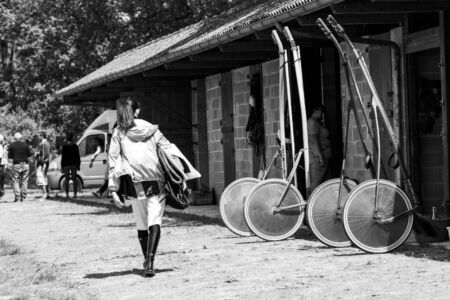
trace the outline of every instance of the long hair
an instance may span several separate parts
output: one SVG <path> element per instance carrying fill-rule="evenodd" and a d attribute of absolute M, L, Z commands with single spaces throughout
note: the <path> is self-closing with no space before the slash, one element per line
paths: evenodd
<path fill-rule="evenodd" d="M 136 111 L 139 107 L 139 103 L 133 98 L 129 97 L 121 99 L 118 101 L 117 110 L 117 125 L 120 131 L 126 132 L 131 128 L 135 126 L 134 117 L 134 115 Z"/>

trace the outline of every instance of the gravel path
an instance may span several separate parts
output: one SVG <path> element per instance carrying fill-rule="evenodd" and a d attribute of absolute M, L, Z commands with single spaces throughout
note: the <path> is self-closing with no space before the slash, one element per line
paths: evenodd
<path fill-rule="evenodd" d="M 132 216 L 129 210 L 120 211 L 106 204 L 93 205 L 83 201 L 89 196 L 83 195 L 78 203 L 57 200 L 37 201 L 31 200 L 20 203 L 0 203 L 0 237 L 20 246 L 40 261 L 57 265 L 77 287 L 102 299 L 321 299 L 450 299 L 450 250 L 437 246 L 419 246 L 414 243 L 407 243 L 393 253 L 379 255 L 367 254 L 355 248 L 332 249 L 319 242 L 304 228 L 293 238 L 279 242 L 264 242 L 256 237 L 237 237 L 221 224 L 219 219 L 212 217 L 202 217 L 174 212 L 167 212 L 163 221 L 162 237 L 156 261 L 156 276 L 151 279 L 142 277 L 142 257 Z"/>

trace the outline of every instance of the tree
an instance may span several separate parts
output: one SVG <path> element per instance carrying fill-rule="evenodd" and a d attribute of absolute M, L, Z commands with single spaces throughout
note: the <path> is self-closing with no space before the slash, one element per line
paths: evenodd
<path fill-rule="evenodd" d="M 71 131 L 78 135 L 97 116 L 101 109 L 79 107 L 62 107 L 61 99 L 55 99 L 54 93 L 103 65 L 121 53 L 191 24 L 220 13 L 230 14 L 229 9 L 235 7 L 241 9 L 265 0 L 238 1 L 234 0 L 63 0 L 3 0 L 0 4 L 0 76 L 0 98 L 3 90 L 5 102 L 9 104 L 4 111 L 16 115 L 25 112 L 41 128 L 51 128 L 60 135 L 67 131 Z"/>

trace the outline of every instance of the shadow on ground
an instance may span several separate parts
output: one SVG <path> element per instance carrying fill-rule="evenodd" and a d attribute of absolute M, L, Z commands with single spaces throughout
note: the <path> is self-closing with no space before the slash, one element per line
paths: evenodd
<path fill-rule="evenodd" d="M 116 213 L 120 214 L 121 213 L 128 213 L 132 212 L 132 211 L 131 207 L 119 208 L 118 208 L 111 203 L 99 202 L 84 199 L 80 197 L 76 199 L 72 199 L 72 198 L 67 199 L 62 197 L 56 197 L 46 200 L 49 201 L 54 201 L 66 203 L 71 203 L 79 205 L 94 207 L 105 208 L 107 209 L 99 212 L 85 213 L 79 213 L 82 214 L 97 214 L 101 215 L 105 214 Z"/>
<path fill-rule="evenodd" d="M 170 218 L 176 218 L 176 221 L 171 221 L 165 222 L 164 227 L 175 227 L 192 226 L 215 225 L 219 226 L 224 227 L 223 221 L 219 218 L 210 217 L 197 215 L 193 214 L 177 212 L 169 211 L 165 211 L 165 215 Z"/>
<path fill-rule="evenodd" d="M 428 259 L 443 262 L 450 262 L 450 250 L 442 246 L 436 245 L 426 244 L 421 245 L 404 245 L 394 252 L 396 254 L 400 254 L 411 257 Z"/>
<path fill-rule="evenodd" d="M 219 218 L 203 216 L 198 215 L 194 214 L 171 211 L 166 210 L 164 215 L 170 218 L 174 218 L 177 220 L 170 220 L 164 223 L 164 227 L 172 227 L 195 226 L 214 225 L 218 225 L 224 227 L 223 221 Z M 68 199 L 60 197 L 56 197 L 48 200 L 67 203 L 72 203 L 78 205 L 88 206 L 92 207 L 103 208 L 103 210 L 90 212 L 78 213 L 64 213 L 59 215 L 66 215 L 70 216 L 79 215 L 100 215 L 128 213 L 132 212 L 132 207 L 126 207 L 122 209 L 118 208 L 111 203 L 103 202 L 97 202 L 90 200 L 84 199 L 80 197 L 76 199 Z M 129 226 L 135 226 L 133 224 Z"/>
<path fill-rule="evenodd" d="M 102 279 L 110 277 L 124 276 L 129 275 L 134 275 L 143 276 L 143 270 L 134 268 L 135 269 L 129 270 L 112 272 L 102 273 L 95 273 L 87 274 L 83 277 L 85 278 L 90 279 Z M 155 273 L 158 273 L 171 272 L 175 270 L 171 268 L 168 268 L 164 269 L 155 269 Z"/>

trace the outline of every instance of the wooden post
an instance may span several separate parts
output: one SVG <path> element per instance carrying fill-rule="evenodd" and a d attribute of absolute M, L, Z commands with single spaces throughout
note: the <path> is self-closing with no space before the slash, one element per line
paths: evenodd
<path fill-rule="evenodd" d="M 443 159 L 444 169 L 443 167 L 444 193 L 443 206 L 446 218 L 450 216 L 450 181 L 449 166 L 450 160 L 449 143 L 450 121 L 450 11 L 439 11 L 440 29 L 440 56 L 441 62 L 440 66 L 441 70 L 441 84 L 442 106 L 442 127 L 443 149 L 444 155 Z"/>

